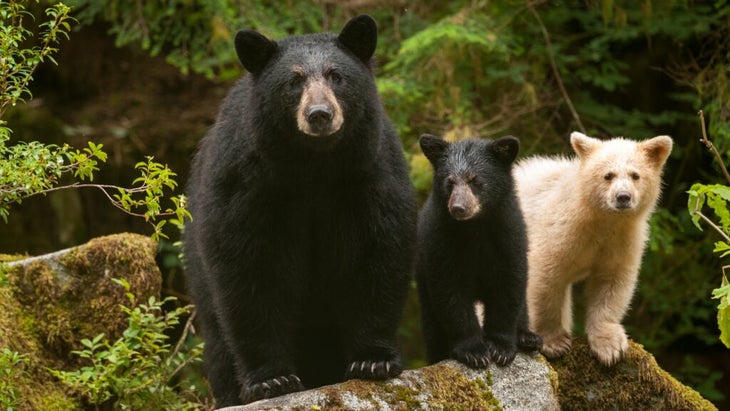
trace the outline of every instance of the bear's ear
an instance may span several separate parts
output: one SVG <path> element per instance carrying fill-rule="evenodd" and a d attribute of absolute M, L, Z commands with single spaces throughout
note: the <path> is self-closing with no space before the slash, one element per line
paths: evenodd
<path fill-rule="evenodd" d="M 663 166 L 670 154 L 673 146 L 673 141 L 670 136 L 662 135 L 639 143 L 640 151 L 641 149 L 650 163 L 659 168 Z"/>
<path fill-rule="evenodd" d="M 589 156 L 598 146 L 602 144 L 601 140 L 594 138 L 588 136 L 582 133 L 578 132 L 573 132 L 570 136 L 570 141 L 573 148 L 577 155 L 581 158 L 585 158 Z"/>
<path fill-rule="evenodd" d="M 488 146 L 488 150 L 492 152 L 496 157 L 499 160 L 504 164 L 509 165 L 516 159 L 519 151 L 519 141 L 515 136 L 508 135 L 492 141 Z"/>
<path fill-rule="evenodd" d="M 423 134 L 420 138 L 419 143 L 424 155 L 428 158 L 431 163 L 435 165 L 442 156 L 448 147 L 450 143 L 438 137 L 428 134 Z"/>
<path fill-rule="evenodd" d="M 277 44 L 261 34 L 252 30 L 241 30 L 237 32 L 234 40 L 235 48 L 239 59 L 247 71 L 255 75 L 259 75 L 277 50 Z"/>
<path fill-rule="evenodd" d="M 338 37 L 339 42 L 350 51 L 365 64 L 368 65 L 374 53 L 377 43 L 377 26 L 373 18 L 367 15 L 361 15 L 350 19 L 341 32 Z"/>

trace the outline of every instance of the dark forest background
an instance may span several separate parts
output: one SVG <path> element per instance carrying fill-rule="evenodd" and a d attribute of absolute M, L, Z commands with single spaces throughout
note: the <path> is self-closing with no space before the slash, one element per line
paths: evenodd
<path fill-rule="evenodd" d="M 397 125 L 411 166 L 413 182 L 423 200 L 430 186 L 430 166 L 416 145 L 421 133 L 441 134 L 456 139 L 468 136 L 495 137 L 512 133 L 522 140 L 521 156 L 570 152 L 567 136 L 575 129 L 597 137 L 623 136 L 640 140 L 662 134 L 672 135 L 676 146 L 666 167 L 664 195 L 652 222 L 652 236 L 641 271 L 639 288 L 625 322 L 631 337 L 655 355 L 660 365 L 723 409 L 730 409 L 730 351 L 718 341 L 717 302 L 710 294 L 720 283 L 723 262 L 711 251 L 719 237 L 710 230 L 700 231 L 689 220 L 686 192 L 694 182 L 722 183 L 722 174 L 702 143 L 698 110 L 703 109 L 708 121 L 708 132 L 727 164 L 730 157 L 730 2 L 680 0 L 488 1 L 326 0 L 290 1 L 240 0 L 173 0 L 162 2 L 115 0 L 71 0 L 72 15 L 79 21 L 59 47 L 58 65 L 44 64 L 35 72 L 31 100 L 12 108 L 5 116 L 14 139 L 85 147 L 88 141 L 103 143 L 109 158 L 94 180 L 121 186 L 135 177 L 134 164 L 150 155 L 176 172 L 182 188 L 198 141 L 213 122 L 219 103 L 234 80 L 245 74 L 235 57 L 231 39 L 238 28 L 253 28 L 272 38 L 324 30 L 337 32 L 349 18 L 365 12 L 378 20 L 380 36 L 376 53 L 378 86 L 390 117 Z M 65 190 L 28 199 L 14 208 L 8 223 L 0 222 L 0 252 L 36 255 L 83 243 L 96 236 L 125 231 L 151 232 L 145 221 L 116 211 L 98 190 Z M 171 225 L 160 245 L 160 264 L 164 272 L 165 293 L 186 300 L 177 247 L 179 233 Z M 410 300 L 401 329 L 404 354 L 410 368 L 424 364 L 416 301 Z M 31 13 L 40 15 L 49 2 L 28 2 Z"/>

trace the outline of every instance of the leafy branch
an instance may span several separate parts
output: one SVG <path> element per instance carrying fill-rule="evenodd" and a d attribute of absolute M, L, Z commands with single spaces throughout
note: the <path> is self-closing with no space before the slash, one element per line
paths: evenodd
<path fill-rule="evenodd" d="M 689 189 L 688 209 L 693 222 L 698 229 L 702 230 L 700 219 L 720 234 L 723 240 L 716 242 L 713 252 L 720 253 L 720 258 L 727 257 L 730 253 L 730 211 L 728 211 L 727 204 L 730 200 L 730 187 L 720 184 L 707 185 L 696 183 Z M 730 266 L 725 264 L 722 268 L 722 278 L 720 287 L 712 290 L 712 298 L 721 300 L 718 306 L 718 326 L 720 330 L 720 339 L 726 347 L 730 348 L 730 283 L 727 278 L 726 271 Z M 730 185 L 730 176 L 723 162 L 720 154 L 707 136 L 704 115 L 703 111 L 699 111 L 702 131 L 702 137 L 701 141 L 714 156 L 721 168 L 726 180 Z M 709 206 L 720 220 L 719 226 L 701 211 L 705 205 Z"/>
<path fill-rule="evenodd" d="M 23 1 L 0 0 L 0 218 L 7 222 L 11 206 L 33 196 L 71 188 L 94 188 L 102 191 L 114 206 L 133 216 L 143 218 L 154 227 L 153 239 L 167 236 L 161 231 L 167 220 L 179 226 L 191 215 L 185 208 L 185 196 L 169 197 L 173 205 L 164 209 L 161 203 L 169 190 L 174 190 L 177 186 L 174 173 L 167 166 L 153 161 L 152 156 L 134 166 L 141 174 L 129 187 L 92 183 L 100 162 L 106 162 L 107 156 L 100 144 L 88 143 L 88 147 L 78 150 L 66 144 L 60 146 L 35 142 L 20 142 L 9 145 L 11 130 L 5 126 L 2 116 L 8 108 L 33 97 L 28 87 L 39 64 L 47 60 L 56 63 L 52 55 L 59 50 L 55 47 L 62 37 L 67 39 L 73 19 L 68 16 L 70 8 L 62 3 L 48 7 L 45 12 L 48 20 L 38 25 L 40 33 L 39 45 L 32 46 L 27 43 L 34 33 L 23 25 L 23 19 L 34 17 L 25 8 Z M 76 182 L 65 183 L 69 178 Z"/>

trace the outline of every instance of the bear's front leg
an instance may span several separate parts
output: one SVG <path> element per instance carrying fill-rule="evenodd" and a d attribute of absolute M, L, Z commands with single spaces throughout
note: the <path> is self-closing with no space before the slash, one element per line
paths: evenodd
<path fill-rule="evenodd" d="M 346 366 L 344 372 L 344 379 L 359 379 L 382 380 L 398 376 L 403 370 L 397 344 L 396 333 L 404 300 L 406 295 L 407 277 L 390 283 L 386 282 L 379 285 L 373 284 L 369 286 L 362 285 L 361 291 L 370 290 L 359 295 L 360 298 L 352 298 L 341 303 L 347 308 L 338 310 L 341 315 L 339 320 L 344 331 L 344 347 L 346 359 Z"/>
<path fill-rule="evenodd" d="M 636 275 L 607 275 L 603 274 L 587 277 L 585 290 L 587 308 L 586 315 L 586 333 L 593 355 L 604 365 L 611 366 L 618 362 L 629 348 L 628 341 L 624 328 L 620 323 L 629 305 L 635 287 Z"/>
<path fill-rule="evenodd" d="M 572 340 L 570 330 L 572 322 L 571 291 L 571 284 L 552 278 L 551 273 L 538 270 L 536 266 L 530 273 L 528 281 L 527 298 L 530 326 L 531 330 L 541 336 L 543 341 L 541 353 L 549 359 L 559 358 L 570 351 Z"/>
<path fill-rule="evenodd" d="M 301 298 L 296 288 L 281 280 L 287 275 L 291 278 L 301 278 L 294 270 L 285 270 L 281 258 L 279 265 L 271 259 L 263 260 L 267 253 L 260 253 L 257 257 L 232 265 L 241 271 L 220 272 L 211 277 L 215 282 L 214 299 L 218 321 L 230 358 L 235 364 L 236 375 L 215 376 L 219 378 L 234 378 L 240 383 L 240 392 L 236 393 L 243 404 L 292 392 L 304 390 L 304 386 L 296 374 L 294 335 Z M 255 266 L 272 268 L 265 275 L 253 270 Z"/>

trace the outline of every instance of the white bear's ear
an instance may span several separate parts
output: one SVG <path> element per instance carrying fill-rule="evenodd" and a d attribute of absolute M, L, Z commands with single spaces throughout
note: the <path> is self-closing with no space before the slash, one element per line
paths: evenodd
<path fill-rule="evenodd" d="M 658 136 L 651 139 L 640 142 L 639 145 L 640 149 L 645 153 L 646 157 L 650 163 L 658 167 L 662 167 L 670 155 L 673 145 L 673 141 L 670 136 L 662 135 L 663 136 Z"/>
<path fill-rule="evenodd" d="M 434 166 L 442 156 L 448 147 L 450 143 L 436 136 L 428 134 L 423 134 L 420 138 L 419 142 L 422 150 L 425 155 Z"/>
<path fill-rule="evenodd" d="M 588 136 L 579 132 L 575 131 L 570 134 L 570 141 L 573 148 L 577 155 L 581 158 L 585 158 L 589 156 L 596 148 L 602 144 L 601 140 L 594 138 Z"/>
<path fill-rule="evenodd" d="M 504 164 L 508 165 L 512 163 L 518 155 L 519 149 L 519 141 L 515 136 L 508 135 L 495 140 L 487 148 Z"/>
<path fill-rule="evenodd" d="M 277 43 L 271 40 L 259 33 L 253 30 L 241 30 L 237 32 L 234 40 L 235 50 L 240 61 L 247 70 L 254 75 L 258 75 L 263 69 L 278 49 Z"/>
<path fill-rule="evenodd" d="M 377 43 L 377 26 L 373 18 L 367 15 L 360 15 L 348 21 L 340 33 L 338 37 L 339 42 L 356 56 L 364 63 L 368 65 L 374 53 Z"/>

